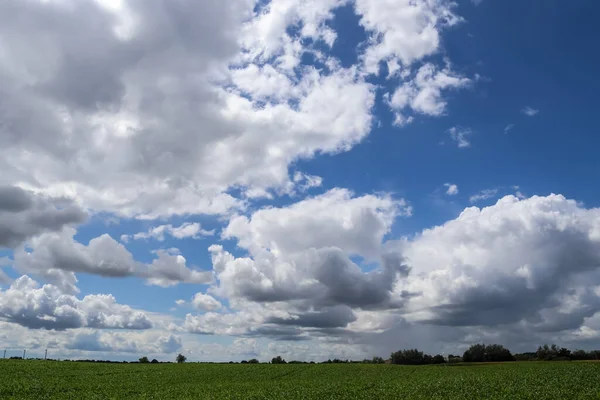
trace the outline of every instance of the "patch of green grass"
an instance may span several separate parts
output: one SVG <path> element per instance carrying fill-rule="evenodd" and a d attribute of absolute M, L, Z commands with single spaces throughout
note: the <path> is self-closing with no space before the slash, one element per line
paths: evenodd
<path fill-rule="evenodd" d="M 458 366 L 409 366 L 354 364 L 308 364 L 280 365 L 258 364 L 113 364 L 0 360 L 0 399 L 237 399 L 437 399 L 483 398 L 488 399 L 600 399 L 600 363 L 550 362 L 532 362 Z"/>

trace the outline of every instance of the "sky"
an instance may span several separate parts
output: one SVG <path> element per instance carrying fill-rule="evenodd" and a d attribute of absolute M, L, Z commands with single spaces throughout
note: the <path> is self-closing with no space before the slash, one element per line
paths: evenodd
<path fill-rule="evenodd" d="M 26 349 L 30 357 L 79 358 L 135 360 L 143 355 L 169 362 L 182 352 L 191 361 L 268 360 L 277 355 L 296 360 L 363 359 L 415 347 L 430 353 L 458 354 L 475 342 L 500 343 L 515 351 L 531 351 L 544 342 L 585 349 L 600 349 L 600 196 L 596 182 L 599 169 L 597 119 L 600 59 L 594 18 L 600 11 L 597 1 L 521 0 L 177 0 L 5 0 L 0 3 L 0 323 L 0 344 L 11 357 Z"/>

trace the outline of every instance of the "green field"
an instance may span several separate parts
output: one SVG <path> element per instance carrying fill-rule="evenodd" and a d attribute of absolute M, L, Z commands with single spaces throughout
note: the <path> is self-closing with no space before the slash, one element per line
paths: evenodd
<path fill-rule="evenodd" d="M 280 365 L 258 364 L 101 364 L 89 363 L 0 360 L 0 399 L 44 399 L 48 398 L 97 399 L 117 398 L 176 399 L 357 399 L 454 399 L 475 398 L 498 399 L 600 399 L 600 363 L 586 362 L 532 362 L 477 365 L 429 366 L 409 366 L 354 364 L 294 364 Z"/>

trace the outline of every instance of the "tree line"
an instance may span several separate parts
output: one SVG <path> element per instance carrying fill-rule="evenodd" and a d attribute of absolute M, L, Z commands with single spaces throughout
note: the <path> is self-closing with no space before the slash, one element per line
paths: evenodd
<path fill-rule="evenodd" d="M 392 353 L 387 361 L 381 357 L 375 357 L 358 361 L 336 359 L 330 359 L 320 362 L 326 364 L 349 363 L 382 364 L 419 365 L 455 363 L 522 361 L 558 361 L 581 360 L 600 360 L 600 350 L 587 351 L 580 349 L 572 351 L 564 347 L 560 347 L 555 344 L 550 345 L 546 344 L 538 347 L 537 351 L 512 354 L 510 350 L 499 344 L 473 344 L 461 355 L 449 354 L 446 358 L 442 355 L 429 355 L 417 349 L 404 349 Z M 271 359 L 270 364 L 315 364 L 315 361 L 287 361 L 280 356 Z M 73 360 L 65 359 L 64 361 L 105 363 L 133 363 L 126 361 L 116 361 L 87 359 L 83 360 Z M 144 356 L 134 363 L 153 364 L 164 363 L 154 359 L 150 361 L 148 357 Z M 260 364 L 259 360 L 254 358 L 249 360 L 241 360 L 240 364 Z M 187 362 L 187 357 L 180 353 L 175 360 L 178 364 Z M 21 360 L 23 357 L 10 357 L 11 360 Z M 47 361 L 59 361 L 48 358 Z M 238 362 L 229 361 L 230 365 Z"/>
<path fill-rule="evenodd" d="M 416 349 L 400 350 L 392 353 L 388 362 L 392 364 L 413 365 L 422 365 L 465 362 L 463 363 L 480 362 L 532 361 L 558 361 L 581 360 L 600 360 L 600 350 L 587 351 L 579 349 L 574 351 L 555 345 L 556 344 L 539 346 L 536 352 L 531 352 L 512 354 L 510 350 L 499 344 L 473 344 L 465 351 L 462 356 L 450 354 L 446 357 L 439 355 L 432 356 L 424 353 Z"/>

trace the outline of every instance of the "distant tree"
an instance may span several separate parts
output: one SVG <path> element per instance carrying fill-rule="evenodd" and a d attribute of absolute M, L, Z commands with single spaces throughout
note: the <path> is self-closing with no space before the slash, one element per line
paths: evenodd
<path fill-rule="evenodd" d="M 247 362 L 253 364 L 257 364 L 260 362 L 256 359 L 255 358 L 251 359 Z"/>
<path fill-rule="evenodd" d="M 271 361 L 272 364 L 286 364 L 286 361 L 280 356 L 276 356 L 278 357 L 274 357 Z"/>
<path fill-rule="evenodd" d="M 464 362 L 486 362 L 486 346 L 483 344 L 473 344 L 469 349 L 465 351 L 462 358 Z"/>
<path fill-rule="evenodd" d="M 450 354 L 449 354 L 447 358 L 449 364 L 450 363 L 457 363 L 462 362 L 462 357 L 456 355 Z"/>
<path fill-rule="evenodd" d="M 564 348 L 560 348 L 557 355 L 557 358 L 564 359 L 571 359 L 571 352 L 569 349 L 562 347 Z"/>
<path fill-rule="evenodd" d="M 154 364 L 156 364 L 160 362 L 156 359 L 152 359 L 151 363 Z"/>
<path fill-rule="evenodd" d="M 533 361 L 537 359 L 536 352 L 527 352 L 523 353 L 520 353 L 514 354 L 514 357 L 516 361 Z"/>
<path fill-rule="evenodd" d="M 144 356 L 140 358 L 139 361 L 141 363 L 148 363 L 150 362 L 148 358 L 149 357 Z"/>
<path fill-rule="evenodd" d="M 473 344 L 463 355 L 463 362 L 495 362 L 514 361 L 515 359 L 510 351 L 503 346 L 498 344 L 485 345 L 483 344 Z"/>
<path fill-rule="evenodd" d="M 385 360 L 381 357 L 373 357 L 372 361 L 370 361 L 374 364 L 384 364 L 385 362 Z"/>
<path fill-rule="evenodd" d="M 247 360 L 243 360 L 239 363 L 243 364 L 247 364 L 249 362 Z"/>
<path fill-rule="evenodd" d="M 185 363 L 187 359 L 187 357 L 180 353 L 176 358 L 176 362 L 179 363 Z"/>
<path fill-rule="evenodd" d="M 570 359 L 570 351 L 565 348 L 559 348 L 555 343 L 550 346 L 544 344 L 543 346 L 539 346 L 536 353 L 537 359 L 542 361 L 559 360 L 566 360 Z"/>
<path fill-rule="evenodd" d="M 486 346 L 485 356 L 487 361 L 492 362 L 497 362 L 514 361 L 515 359 L 512 354 L 508 349 L 501 345 L 497 344 L 493 344 Z"/>
<path fill-rule="evenodd" d="M 395 352 L 391 354 L 391 360 L 392 364 L 417 365 L 424 364 L 425 360 L 423 352 L 416 349 L 409 349 L 407 350 L 402 350 Z"/>
<path fill-rule="evenodd" d="M 433 357 L 433 364 L 442 364 L 446 362 L 445 358 L 441 355 L 438 354 Z"/>

